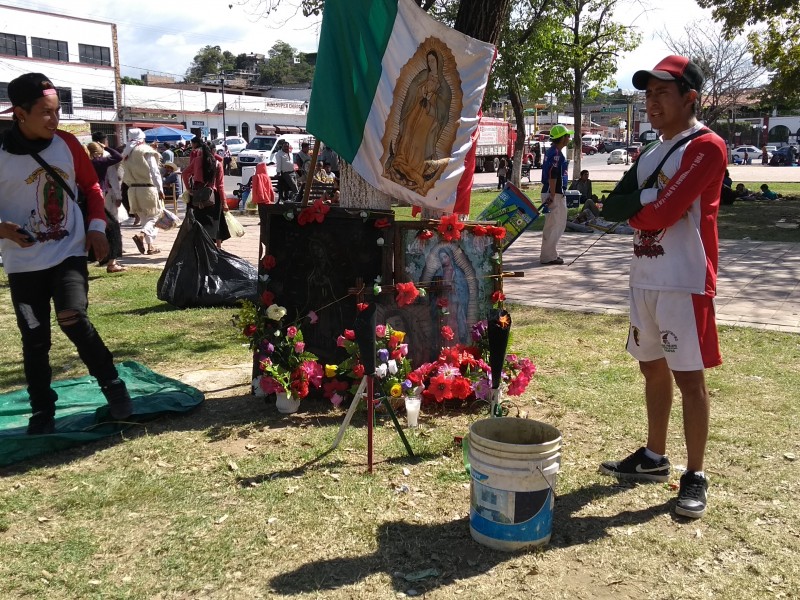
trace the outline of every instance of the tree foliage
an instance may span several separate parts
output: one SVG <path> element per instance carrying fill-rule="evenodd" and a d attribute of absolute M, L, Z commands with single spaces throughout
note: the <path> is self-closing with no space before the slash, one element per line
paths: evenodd
<path fill-rule="evenodd" d="M 121 83 L 127 85 L 134 85 L 145 86 L 144 80 L 135 78 L 128 76 L 123 76 L 119 79 Z"/>
<path fill-rule="evenodd" d="M 701 109 L 699 117 L 708 125 L 712 125 L 749 96 L 765 73 L 765 68 L 753 66 L 749 45 L 743 37 L 730 38 L 723 35 L 720 26 L 710 22 L 699 22 L 686 25 L 680 38 L 667 33 L 661 36 L 663 41 L 673 53 L 691 58 L 704 71 L 705 81 L 701 94 Z"/>
<path fill-rule="evenodd" d="M 307 62 L 304 54 L 298 52 L 292 46 L 282 41 L 277 41 L 268 52 L 268 56 L 260 67 L 258 84 L 263 85 L 289 85 L 310 84 L 313 79 L 314 67 Z"/>
<path fill-rule="evenodd" d="M 236 58 L 230 51 L 222 51 L 220 46 L 215 46 L 207 45 L 200 50 L 195 56 L 191 64 L 187 70 L 185 78 L 187 82 L 198 83 L 202 82 L 208 75 L 217 75 L 225 71 L 234 71 Z"/>
<path fill-rule="evenodd" d="M 746 26 L 759 26 L 748 36 L 753 54 L 753 62 L 757 65 L 766 68 L 771 74 L 770 82 L 765 91 L 764 98 L 766 103 L 775 105 L 796 106 L 800 105 L 800 4 L 795 0 L 697 0 L 700 7 L 712 8 L 714 19 L 723 23 L 725 32 L 729 36 L 733 36 L 743 31 Z"/>

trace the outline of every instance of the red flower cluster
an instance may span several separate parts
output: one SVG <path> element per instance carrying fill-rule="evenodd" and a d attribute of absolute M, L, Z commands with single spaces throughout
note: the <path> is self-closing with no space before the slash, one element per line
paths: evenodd
<path fill-rule="evenodd" d="M 482 225 L 474 225 L 471 230 L 472 234 L 477 237 L 491 236 L 498 240 L 502 239 L 506 236 L 507 232 L 505 228 L 500 226 L 494 226 L 490 225 L 486 226 Z"/>
<path fill-rule="evenodd" d="M 460 222 L 457 215 L 453 214 L 448 216 L 443 216 L 437 228 L 444 241 L 450 242 L 461 238 L 461 232 L 465 227 L 464 223 Z"/>
<path fill-rule="evenodd" d="M 505 300 L 505 296 L 503 292 L 499 290 L 497 290 L 493 292 L 491 296 L 491 300 L 492 304 L 497 304 Z"/>
<path fill-rule="evenodd" d="M 414 387 L 423 386 L 422 396 L 424 401 L 441 403 L 445 400 L 456 400 L 465 401 L 473 395 L 473 382 L 482 378 L 491 369 L 479 356 L 477 347 L 457 345 L 443 348 L 436 362 L 423 364 L 408 375 L 408 379 Z"/>
<path fill-rule="evenodd" d="M 322 223 L 330 209 L 330 205 L 325 204 L 322 199 L 317 199 L 312 205 L 302 209 L 298 216 L 297 221 L 298 225 L 302 226 L 313 222 Z"/>
<path fill-rule="evenodd" d="M 276 266 L 276 258 L 272 255 L 268 254 L 263 257 L 261 261 L 261 265 L 264 271 L 269 271 Z"/>
<path fill-rule="evenodd" d="M 395 285 L 397 292 L 396 302 L 398 307 L 402 307 L 413 303 L 419 295 L 419 291 L 413 282 L 402 283 L 402 282 Z"/>

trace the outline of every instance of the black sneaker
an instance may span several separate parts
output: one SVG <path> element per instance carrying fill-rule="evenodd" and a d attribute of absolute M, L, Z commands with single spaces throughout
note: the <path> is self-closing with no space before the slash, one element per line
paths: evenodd
<path fill-rule="evenodd" d="M 668 481 L 670 473 L 670 461 L 664 456 L 657 462 L 649 458 L 645 453 L 645 448 L 643 447 L 621 461 L 607 461 L 602 463 L 599 472 L 616 477 L 621 480 L 634 480 L 639 481 L 662 482 Z"/>
<path fill-rule="evenodd" d="M 109 409 L 109 414 L 112 420 L 119 421 L 129 418 L 133 412 L 133 406 L 132 401 L 126 387 L 125 382 L 119 379 L 116 379 L 101 387 L 103 393 L 107 400 Z"/>
<path fill-rule="evenodd" d="M 677 504 L 675 510 L 676 514 L 691 518 L 699 518 L 703 516 L 706 510 L 707 504 L 707 498 L 708 480 L 703 476 L 694 471 L 687 471 L 680 479 L 680 487 Z"/>
<path fill-rule="evenodd" d="M 29 435 L 45 435 L 55 433 L 55 420 L 53 415 L 47 413 L 39 412 L 33 414 L 30 418 L 26 433 Z"/>

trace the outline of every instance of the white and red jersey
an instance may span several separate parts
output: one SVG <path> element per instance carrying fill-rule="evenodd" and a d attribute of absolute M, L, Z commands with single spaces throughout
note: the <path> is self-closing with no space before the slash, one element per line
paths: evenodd
<path fill-rule="evenodd" d="M 7 273 L 38 271 L 55 266 L 69 256 L 87 256 L 84 218 L 78 205 L 31 155 L 12 154 L 1 148 L 0 153 L 0 221 L 14 222 L 29 231 L 38 242 L 24 249 L 11 240 L 0 239 L 0 249 L 3 259 L 3 266 Z M 57 131 L 50 145 L 39 154 L 62 178 L 78 198 L 78 187 L 86 196 L 91 230 L 105 231 L 104 201 L 95 171 L 88 156 L 78 140 L 70 133 Z"/>
<path fill-rule="evenodd" d="M 643 189 L 641 198 L 644 208 L 628 221 L 636 230 L 634 236 L 634 253 L 630 273 L 630 287 L 642 289 L 679 291 L 715 296 L 718 261 L 718 242 L 717 219 L 722 183 L 727 163 L 727 153 L 724 141 L 710 130 L 679 147 L 668 158 L 658 175 L 658 192 L 654 200 L 645 204 L 648 193 Z M 638 160 L 637 169 L 638 185 L 642 186 L 672 146 L 681 139 L 704 127 L 699 124 L 646 151 Z"/>

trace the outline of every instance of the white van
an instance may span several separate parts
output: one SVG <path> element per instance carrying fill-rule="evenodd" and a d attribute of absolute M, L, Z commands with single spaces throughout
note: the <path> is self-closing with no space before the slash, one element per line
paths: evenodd
<path fill-rule="evenodd" d="M 586 134 L 581 137 L 582 144 L 591 146 L 596 147 L 600 144 L 601 140 L 601 136 L 598 134 Z"/>
<path fill-rule="evenodd" d="M 247 145 L 245 149 L 240 152 L 237 158 L 237 163 L 242 169 L 244 183 L 244 168 L 249 167 L 254 167 L 260 162 L 271 162 L 275 161 L 275 155 L 285 141 L 289 141 L 293 152 L 299 151 L 302 142 L 308 142 L 313 148 L 314 138 L 309 134 L 288 134 L 280 135 L 273 134 L 254 136 Z M 275 165 L 268 165 L 267 170 L 269 176 L 274 178 L 276 174 Z"/>

